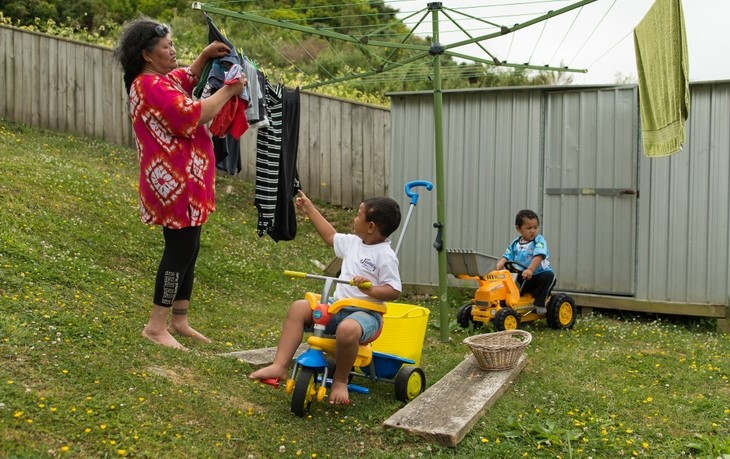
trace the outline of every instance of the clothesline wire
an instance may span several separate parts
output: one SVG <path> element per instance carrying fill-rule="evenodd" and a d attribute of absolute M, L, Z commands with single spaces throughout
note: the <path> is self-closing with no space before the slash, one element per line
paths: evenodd
<path fill-rule="evenodd" d="M 288 30 L 290 35 L 294 40 L 319 67 L 331 78 L 336 78 L 329 71 L 326 67 L 321 64 L 309 51 L 299 40 L 294 34 L 291 30 Z"/>
<path fill-rule="evenodd" d="M 253 22 L 249 21 L 248 22 L 256 32 L 259 36 L 263 37 L 264 41 L 273 49 L 279 53 L 287 62 L 301 74 L 305 74 L 305 72 L 300 69 L 296 64 L 289 59 L 276 47 L 265 37 L 265 34 L 262 34 L 258 27 Z"/>
<path fill-rule="evenodd" d="M 565 41 L 577 20 L 583 10 L 582 5 L 578 10 L 577 14 L 574 17 L 569 27 L 565 33 L 562 39 L 556 48 L 554 52 L 548 61 L 552 63 L 557 53 L 560 49 Z"/>
<path fill-rule="evenodd" d="M 572 63 L 584 48 L 586 44 L 590 41 L 590 39 L 606 17 L 616 3 L 617 0 L 614 0 L 610 7 L 606 11 L 594 28 L 587 38 L 583 42 L 583 43 L 571 60 L 569 60 L 568 66 L 572 66 Z"/>
<path fill-rule="evenodd" d="M 587 69 L 591 67 L 622 42 L 633 32 L 633 29 L 630 29 L 627 33 L 603 53 L 587 66 Z"/>
<path fill-rule="evenodd" d="M 542 28 L 533 48 L 533 49 L 527 62 L 532 62 L 532 59 L 544 32 L 549 19 L 545 19 L 547 20 L 542 21 Z"/>

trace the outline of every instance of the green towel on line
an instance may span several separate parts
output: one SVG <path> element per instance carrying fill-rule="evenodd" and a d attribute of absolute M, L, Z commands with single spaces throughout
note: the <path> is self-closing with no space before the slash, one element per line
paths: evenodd
<path fill-rule="evenodd" d="M 657 0 L 634 30 L 634 39 L 639 85 L 639 94 L 644 154 L 649 157 L 657 157 L 669 155 L 682 149 L 685 139 L 684 124 L 688 117 L 690 102 L 688 53 L 681 0 Z"/>

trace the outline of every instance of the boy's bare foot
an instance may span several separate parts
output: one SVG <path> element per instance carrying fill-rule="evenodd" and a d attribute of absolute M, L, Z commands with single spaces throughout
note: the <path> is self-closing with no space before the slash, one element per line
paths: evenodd
<path fill-rule="evenodd" d="M 345 405 L 349 405 L 349 394 L 347 384 L 348 383 L 336 380 L 333 380 L 329 396 L 329 400 L 331 404 Z"/>
<path fill-rule="evenodd" d="M 255 371 L 249 375 L 249 379 L 256 380 L 275 380 L 286 381 L 288 374 L 287 368 L 273 364 L 266 367 L 259 369 Z"/>
<path fill-rule="evenodd" d="M 198 341 L 209 343 L 212 341 L 188 325 L 175 325 L 171 323 L 168 327 L 169 333 L 187 337 L 192 338 Z"/>
<path fill-rule="evenodd" d="M 146 328 L 142 331 L 141 335 L 151 341 L 157 344 L 160 344 L 164 346 L 185 351 L 188 351 L 188 349 L 177 341 L 167 330 L 159 333 L 153 333 Z"/>

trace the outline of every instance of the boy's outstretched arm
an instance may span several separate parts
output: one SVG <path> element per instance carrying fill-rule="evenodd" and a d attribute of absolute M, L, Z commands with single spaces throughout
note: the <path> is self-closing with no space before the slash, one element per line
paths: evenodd
<path fill-rule="evenodd" d="M 322 238 L 329 246 L 333 246 L 334 235 L 336 234 L 335 228 L 323 217 L 303 191 L 299 190 L 298 195 L 295 200 L 295 204 L 296 208 L 305 213 L 308 217 Z"/>

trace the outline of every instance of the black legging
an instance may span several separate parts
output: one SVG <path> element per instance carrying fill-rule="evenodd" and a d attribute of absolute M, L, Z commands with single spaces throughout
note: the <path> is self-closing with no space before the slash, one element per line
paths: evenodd
<path fill-rule="evenodd" d="M 193 288 L 194 274 L 194 269 L 200 247 L 200 241 L 202 226 L 193 226 L 180 229 L 171 229 L 163 227 L 163 233 L 165 245 L 162 257 L 157 271 L 153 301 L 156 306 L 171 307 L 174 301 L 181 300 L 190 300 Z"/>
<path fill-rule="evenodd" d="M 545 302 L 555 282 L 555 276 L 553 271 L 543 271 L 543 272 L 533 276 L 532 278 L 526 281 L 518 274 L 518 281 L 521 286 L 521 293 L 532 292 L 534 295 L 534 305 L 537 307 L 546 307 Z"/>

